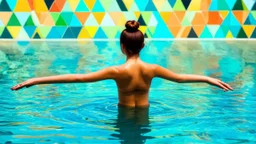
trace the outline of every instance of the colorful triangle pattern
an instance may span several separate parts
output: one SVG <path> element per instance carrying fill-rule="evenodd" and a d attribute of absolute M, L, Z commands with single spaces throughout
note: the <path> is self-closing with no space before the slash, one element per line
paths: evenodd
<path fill-rule="evenodd" d="M 9 39 L 58 39 L 67 39 L 98 38 L 102 39 L 113 38 L 119 38 L 121 32 L 124 28 L 124 25 L 127 20 L 137 20 L 141 25 L 140 29 L 146 38 L 256 38 L 256 0 L 115 0 L 117 1 L 109 0 L 0 0 L 0 38 Z"/>

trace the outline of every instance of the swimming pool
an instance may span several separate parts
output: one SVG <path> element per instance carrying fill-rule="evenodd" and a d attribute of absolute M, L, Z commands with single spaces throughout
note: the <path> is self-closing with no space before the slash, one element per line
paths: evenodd
<path fill-rule="evenodd" d="M 107 81 L 85 84 L 60 84 L 35 86 L 15 92 L 10 91 L 10 87 L 29 78 L 34 77 L 73 73 L 86 73 L 98 70 L 113 65 L 125 63 L 125 57 L 121 54 L 118 41 L 66 41 L 56 42 L 52 41 L 44 42 L 16 42 L 8 41 L 0 43 L 0 143 L 7 143 L 106 143 L 189 143 L 229 143 L 233 142 L 256 143 L 256 86 L 255 82 L 256 76 L 256 51 L 255 47 L 256 41 L 147 41 L 146 45 L 141 54 L 141 58 L 146 62 L 159 64 L 178 73 L 185 73 L 202 74 L 219 78 L 233 86 L 234 92 L 224 92 L 220 89 L 204 84 L 178 84 L 158 79 L 153 80 L 150 92 L 150 109 L 123 109 L 117 107 L 117 88 L 113 81 Z"/>

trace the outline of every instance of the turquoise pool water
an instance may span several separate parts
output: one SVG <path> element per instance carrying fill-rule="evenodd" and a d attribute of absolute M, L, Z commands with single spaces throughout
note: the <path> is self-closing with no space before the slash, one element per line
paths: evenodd
<path fill-rule="evenodd" d="M 6 41 L 0 43 L 0 143 L 256 143 L 256 50 L 254 41 L 147 41 L 146 45 L 141 54 L 141 58 L 146 62 L 159 64 L 178 73 L 185 73 L 202 74 L 219 78 L 233 86 L 234 92 L 224 92 L 220 89 L 204 84 L 178 84 L 159 79 L 154 79 L 150 91 L 150 101 L 151 105 L 149 109 L 123 109 L 117 107 L 117 89 L 114 81 L 105 81 L 87 84 L 60 84 L 35 86 L 28 89 L 12 92 L 9 87 L 32 77 L 46 76 L 71 73 L 86 73 L 113 65 L 121 64 L 126 61 L 119 48 L 119 43 L 115 41 L 100 42 L 11 42 Z"/>

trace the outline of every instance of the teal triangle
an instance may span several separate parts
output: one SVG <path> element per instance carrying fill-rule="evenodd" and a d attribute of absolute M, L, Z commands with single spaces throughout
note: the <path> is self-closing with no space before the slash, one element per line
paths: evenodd
<path fill-rule="evenodd" d="M 105 33 L 101 27 L 100 26 L 94 37 L 95 38 L 108 38 Z"/>
<path fill-rule="evenodd" d="M 230 10 L 229 6 L 227 5 L 226 0 L 218 0 L 218 9 L 216 10 Z M 213 0 L 215 1 L 217 0 Z"/>
<path fill-rule="evenodd" d="M 31 13 L 29 12 L 18 12 L 16 13 L 15 13 L 17 18 L 19 21 L 21 25 L 21 26 L 25 26 L 24 25 L 27 21 Z"/>
<path fill-rule="evenodd" d="M 241 28 L 241 26 L 230 26 L 230 30 L 233 36 L 233 37 L 237 37 L 239 32 Z"/>
<path fill-rule="evenodd" d="M 56 27 L 52 27 L 52 28 L 48 34 L 47 37 L 47 39 L 53 39 L 58 38 L 62 38 L 62 37 L 57 30 Z"/>
<path fill-rule="evenodd" d="M 0 3 L 0 11 L 12 11 L 9 6 L 7 2 L 7 0 L 2 0 Z"/>
<path fill-rule="evenodd" d="M 218 10 L 218 0 L 215 0 L 211 1 L 210 8 L 209 6 L 209 11 L 213 11 Z"/>
<path fill-rule="evenodd" d="M 76 9 L 76 12 L 89 12 L 90 11 L 83 0 L 80 0 L 80 1 Z"/>
<path fill-rule="evenodd" d="M 63 37 L 61 38 L 69 38 L 67 39 L 72 38 L 76 38 L 73 33 L 71 29 L 72 28 L 67 28 L 67 29 Z"/>
<path fill-rule="evenodd" d="M 7 0 L 7 2 L 9 6 L 9 8 L 13 11 L 14 11 L 17 1 L 18 0 Z"/>
<path fill-rule="evenodd" d="M 71 22 L 72 18 L 72 16 L 75 14 L 72 12 L 62 12 L 60 16 L 64 19 L 65 23 L 68 24 Z"/>
<path fill-rule="evenodd" d="M 76 38 L 77 38 L 82 28 L 83 27 L 79 27 L 75 26 L 77 27 L 70 27 L 71 30 L 75 37 Z"/>
<path fill-rule="evenodd" d="M 208 27 L 206 25 L 203 31 L 200 36 L 200 38 L 212 38 L 213 37 L 210 32 Z"/>
<path fill-rule="evenodd" d="M 241 25 L 234 15 L 233 14 L 232 12 L 229 13 L 230 17 L 230 25 L 233 26 L 240 26 Z"/>
<path fill-rule="evenodd" d="M 99 0 L 97 0 L 92 10 L 92 12 L 104 12 L 105 11 L 101 4 Z"/>
<path fill-rule="evenodd" d="M 225 0 L 230 10 L 232 10 L 237 0 Z"/>
<path fill-rule="evenodd" d="M 24 29 L 29 37 L 32 38 L 32 36 L 33 36 L 36 29 L 36 26 L 24 26 Z"/>
<path fill-rule="evenodd" d="M 82 26 L 82 25 L 76 16 L 76 15 L 73 14 L 71 21 L 69 24 L 69 26 Z"/>
<path fill-rule="evenodd" d="M 60 38 L 62 38 L 67 29 L 67 27 L 65 26 L 58 26 L 54 28 L 56 29 L 56 30 L 60 36 Z"/>
<path fill-rule="evenodd" d="M 11 39 L 12 37 L 10 33 L 7 28 L 5 28 L 0 38 Z"/>
<path fill-rule="evenodd" d="M 228 26 L 222 26 L 221 28 L 223 32 L 223 33 L 225 36 L 226 38 L 226 36 L 229 31 L 230 27 Z"/>
<path fill-rule="evenodd" d="M 69 2 L 66 2 L 62 10 L 62 12 L 72 12 L 72 10 L 70 6 Z"/>
<path fill-rule="evenodd" d="M 255 28 L 250 38 L 256 38 L 256 28 Z"/>
<path fill-rule="evenodd" d="M 147 5 L 145 10 L 148 11 L 157 11 L 157 10 L 152 0 L 149 0 L 149 1 Z"/>
<path fill-rule="evenodd" d="M 247 18 L 244 24 L 247 25 L 256 25 L 256 21 L 252 15 L 251 13 L 250 13 Z"/>
<path fill-rule="evenodd" d="M 115 38 L 119 39 L 121 34 L 121 31 L 119 29 L 116 34 Z"/>
<path fill-rule="evenodd" d="M 33 38 L 34 39 L 40 39 L 40 37 L 38 33 L 36 33 Z"/>
<path fill-rule="evenodd" d="M 229 12 L 229 13 L 223 21 L 221 25 L 224 26 L 229 26 L 230 24 L 230 13 L 231 13 L 233 12 Z"/>
<path fill-rule="evenodd" d="M 225 38 L 226 34 L 225 35 L 221 27 L 220 26 L 215 35 L 215 38 Z"/>
<path fill-rule="evenodd" d="M 145 11 L 145 9 L 147 5 L 149 2 L 149 0 L 135 0 L 134 2 L 136 3 L 138 8 L 139 8 L 140 11 Z"/>
<path fill-rule="evenodd" d="M 158 24 L 156 27 L 155 32 L 153 37 L 156 38 L 173 38 L 174 37 L 167 26 L 168 25 L 161 23 L 163 24 Z"/>

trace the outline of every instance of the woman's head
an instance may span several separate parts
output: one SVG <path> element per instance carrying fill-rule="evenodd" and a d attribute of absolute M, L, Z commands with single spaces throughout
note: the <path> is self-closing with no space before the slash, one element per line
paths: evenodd
<path fill-rule="evenodd" d="M 129 21 L 127 21 L 125 25 L 126 29 L 123 30 L 120 37 L 120 42 L 122 49 L 123 53 L 125 53 L 127 55 L 134 55 L 139 54 L 139 53 L 144 46 L 144 36 L 142 32 L 138 29 L 140 25 L 139 22 L 137 22 L 133 20 Z"/>

